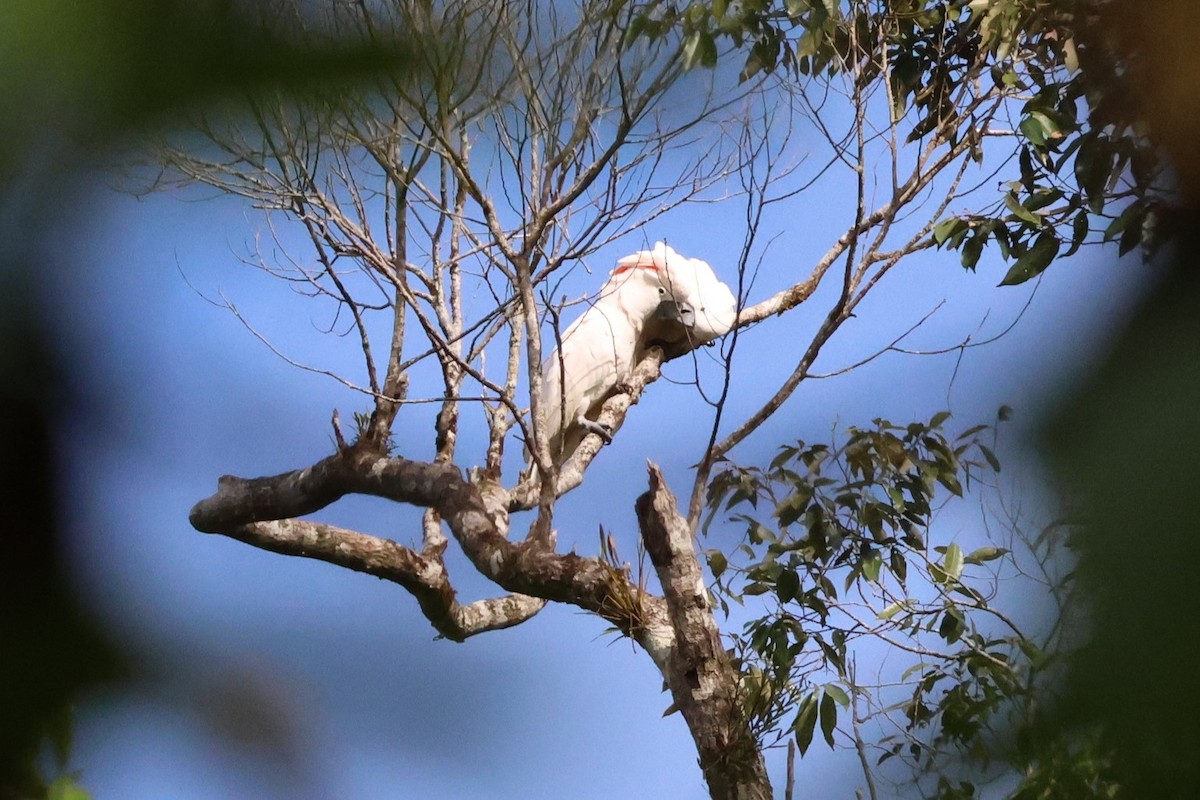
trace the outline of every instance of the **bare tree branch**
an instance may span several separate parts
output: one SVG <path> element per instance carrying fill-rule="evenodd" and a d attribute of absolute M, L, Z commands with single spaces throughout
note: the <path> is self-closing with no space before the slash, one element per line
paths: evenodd
<path fill-rule="evenodd" d="M 327 527 L 315 531 L 304 525 L 255 527 L 256 523 L 283 521 L 318 511 L 351 492 L 436 510 L 476 569 L 510 592 L 576 605 L 606 618 L 642 645 L 661 668 L 674 641 L 661 598 L 645 594 L 635 617 L 615 612 L 611 597 L 638 593 L 639 588 L 598 560 L 572 554 L 556 554 L 537 540 L 511 543 L 496 525 L 486 498 L 451 465 L 384 457 L 358 444 L 300 470 L 269 477 L 247 479 L 225 476 L 218 481 L 218 492 L 194 506 L 188 519 L 197 530 L 240 538 L 276 551 L 319 558 L 383 576 L 424 594 L 443 590 L 440 583 L 420 580 L 421 568 L 427 564 L 405 548 L 384 551 L 389 556 L 376 571 L 372 560 L 381 550 L 378 539 Z M 343 554 L 337 546 L 345 542 L 353 545 Z M 289 544 L 289 534 L 303 537 Z M 438 611 L 435 616 L 442 618 L 451 611 Z M 450 602 L 441 602 L 441 608 L 452 609 Z M 528 609 L 523 600 L 516 605 Z"/>
<path fill-rule="evenodd" d="M 317 559 L 399 584 L 413 594 L 425 616 L 439 633 L 448 639 L 460 642 L 473 635 L 514 626 L 527 620 L 543 608 L 546 600 L 516 594 L 460 605 L 439 553 L 418 553 L 395 542 L 324 524 L 294 519 L 282 519 L 249 523 L 226 528 L 220 533 L 261 549 L 288 555 Z"/>

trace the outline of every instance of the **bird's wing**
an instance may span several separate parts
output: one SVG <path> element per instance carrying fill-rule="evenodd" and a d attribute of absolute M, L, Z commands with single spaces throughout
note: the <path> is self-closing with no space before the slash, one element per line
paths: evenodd
<path fill-rule="evenodd" d="M 542 407 L 553 457 L 560 463 L 572 454 L 582 435 L 576 422 L 580 417 L 593 417 L 600 404 L 616 386 L 629 376 L 647 325 L 664 298 L 688 305 L 695 325 L 685 330 L 685 336 L 697 344 L 708 342 L 728 332 L 736 319 L 736 299 L 705 261 L 683 257 L 660 240 L 652 250 L 639 251 L 619 260 L 595 303 L 563 332 L 560 344 L 543 363 Z"/>
<path fill-rule="evenodd" d="M 631 329 L 629 321 L 615 304 L 601 300 L 586 311 L 562 335 L 561 348 L 554 351 L 543 363 L 543 401 L 552 451 L 557 449 L 562 439 L 564 416 L 567 430 L 581 416 L 587 416 L 627 374 L 634 354 L 636 335 Z M 564 458 L 571 453 L 564 448 Z"/>

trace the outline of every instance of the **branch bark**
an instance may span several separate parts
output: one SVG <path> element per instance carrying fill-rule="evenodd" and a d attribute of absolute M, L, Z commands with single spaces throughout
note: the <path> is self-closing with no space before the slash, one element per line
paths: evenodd
<path fill-rule="evenodd" d="M 741 703 L 738 676 L 727 655 L 709 601 L 690 526 L 677 510 L 677 502 L 656 465 L 649 463 L 649 490 L 637 499 L 636 508 L 643 540 L 660 581 L 675 642 L 663 672 L 677 707 L 689 726 L 700 757 L 700 763 L 714 800 L 768 800 L 773 796 L 759 747 L 752 734 Z"/>
<path fill-rule="evenodd" d="M 222 532 L 227 536 L 257 547 L 286 555 L 314 558 L 400 584 L 415 597 L 423 613 L 437 631 L 446 638 L 458 642 L 476 634 L 515 626 L 537 614 L 545 606 L 546 600 L 518 594 L 476 601 L 466 605 L 459 604 L 439 551 L 420 553 L 392 541 L 329 525 L 293 519 L 249 523 L 232 527 Z"/>
<path fill-rule="evenodd" d="M 217 493 L 195 504 L 188 519 L 200 532 L 217 533 L 277 552 L 320 559 L 396 582 L 413 592 L 430 621 L 449 639 L 519 623 L 536 613 L 534 598 L 569 603 L 604 617 L 644 647 L 662 670 L 674 639 L 663 599 L 640 590 L 627 576 L 600 561 L 572 553 L 558 554 L 536 541 L 509 542 L 482 493 L 452 465 L 384 456 L 359 442 L 306 468 L 274 476 L 246 479 L 226 475 L 219 479 Z M 438 548 L 419 553 L 392 542 L 351 531 L 293 519 L 324 508 L 347 494 L 365 494 L 436 510 L 476 569 L 507 591 L 528 597 L 504 598 L 466 607 L 458 606 Z"/>

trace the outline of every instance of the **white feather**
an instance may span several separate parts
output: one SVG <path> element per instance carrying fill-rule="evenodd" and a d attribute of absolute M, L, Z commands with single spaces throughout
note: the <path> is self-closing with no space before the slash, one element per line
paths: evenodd
<path fill-rule="evenodd" d="M 657 242 L 653 251 L 642 251 L 619 262 L 623 263 L 630 260 L 649 261 L 665 272 L 665 283 L 677 301 L 692 306 L 695 318 L 694 326 L 689 332 L 689 338 L 694 346 L 705 344 L 722 336 L 732 328 L 737 316 L 736 299 L 729 287 L 717 278 L 711 266 L 701 259 L 684 257 L 663 242 Z"/>
<path fill-rule="evenodd" d="M 695 345 L 706 343 L 728 332 L 736 317 L 736 301 L 727 286 L 718 280 L 710 266 L 702 260 L 685 258 L 660 241 L 652 251 L 641 251 L 621 259 L 591 306 L 561 334 L 561 344 L 543 363 L 541 405 L 552 458 L 560 464 L 574 452 L 586 432 L 579 420 L 595 418 L 604 399 L 618 384 L 626 380 L 639 359 L 647 322 L 665 299 L 687 304 L 693 308 L 695 325 L 686 335 Z"/>

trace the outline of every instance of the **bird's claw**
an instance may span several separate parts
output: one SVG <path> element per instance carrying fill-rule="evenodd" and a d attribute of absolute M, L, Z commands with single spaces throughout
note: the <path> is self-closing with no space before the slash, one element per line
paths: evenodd
<path fill-rule="evenodd" d="M 590 433 L 594 433 L 601 437 L 605 444 L 612 444 L 612 433 L 609 427 L 595 421 L 585 418 L 580 418 L 579 423 L 584 430 Z"/>

